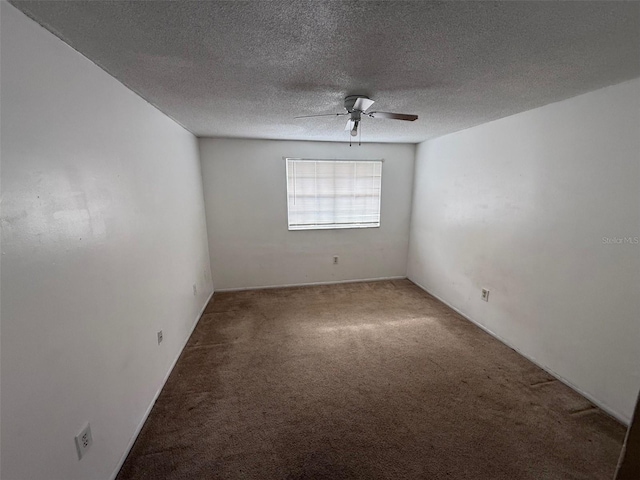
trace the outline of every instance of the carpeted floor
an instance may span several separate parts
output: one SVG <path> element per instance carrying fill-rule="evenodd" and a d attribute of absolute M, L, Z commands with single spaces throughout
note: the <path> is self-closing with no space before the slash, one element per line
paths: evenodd
<path fill-rule="evenodd" d="M 555 480 L 612 479 L 626 429 L 579 395 L 412 284 L 405 280 L 223 293 L 215 294 L 162 392 L 117 479 L 453 479 Z"/>

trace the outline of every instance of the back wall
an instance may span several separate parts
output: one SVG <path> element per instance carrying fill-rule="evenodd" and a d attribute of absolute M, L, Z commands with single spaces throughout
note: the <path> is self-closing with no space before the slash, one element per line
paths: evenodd
<path fill-rule="evenodd" d="M 367 144 L 349 147 L 348 143 L 227 139 L 199 139 L 213 280 L 216 290 L 329 282 L 406 276 L 406 266 L 414 164 L 414 144 Z M 383 168 L 381 210 L 381 224 L 380 228 L 330 230 L 288 231 L 287 220 L 286 165 L 283 157 L 334 159 L 384 159 Z M 333 255 L 339 255 L 339 264 L 333 265 Z"/>

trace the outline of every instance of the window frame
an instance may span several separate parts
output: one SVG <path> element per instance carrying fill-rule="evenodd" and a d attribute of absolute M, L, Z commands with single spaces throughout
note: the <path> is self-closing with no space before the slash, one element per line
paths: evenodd
<path fill-rule="evenodd" d="M 303 231 L 326 230 L 362 229 L 375 228 L 380 228 L 381 224 L 382 196 L 382 168 L 384 163 L 384 159 L 374 158 L 376 159 L 322 159 L 294 157 L 282 157 L 285 162 L 285 171 L 287 211 L 287 223 L 288 231 Z M 363 224 L 352 223 L 348 224 L 332 224 L 322 225 L 316 224 L 312 225 L 292 226 L 290 222 L 290 203 L 289 180 L 289 161 L 306 162 L 355 163 L 361 162 L 366 163 L 380 163 L 380 185 L 377 208 L 378 216 L 378 221 L 376 225 L 371 223 Z"/>

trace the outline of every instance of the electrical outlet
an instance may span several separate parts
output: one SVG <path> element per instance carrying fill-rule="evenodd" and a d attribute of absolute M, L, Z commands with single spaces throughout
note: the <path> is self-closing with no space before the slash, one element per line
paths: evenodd
<path fill-rule="evenodd" d="M 334 256 L 333 259 L 333 263 L 334 265 L 338 264 L 339 257 L 338 256 Z"/>
<path fill-rule="evenodd" d="M 158 346 L 163 340 L 163 331 L 161 330 L 157 332 L 157 336 Z"/>
<path fill-rule="evenodd" d="M 79 460 L 85 455 L 87 451 L 91 446 L 93 442 L 91 431 L 89 422 L 87 423 L 80 433 L 75 437 L 75 442 L 77 450 L 78 458 Z"/>
<path fill-rule="evenodd" d="M 197 285 L 195 284 L 193 284 L 193 295 L 196 296 L 197 296 Z"/>
<path fill-rule="evenodd" d="M 489 300 L 489 295 L 490 291 L 487 289 L 483 288 L 482 290 L 481 299 L 486 302 L 490 301 Z"/>

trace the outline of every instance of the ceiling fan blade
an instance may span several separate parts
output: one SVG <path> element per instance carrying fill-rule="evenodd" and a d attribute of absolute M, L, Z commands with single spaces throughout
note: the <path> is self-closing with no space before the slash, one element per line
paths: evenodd
<path fill-rule="evenodd" d="M 349 113 L 347 112 L 343 113 L 336 113 L 328 114 L 308 115 L 298 116 L 292 117 L 296 119 L 301 118 L 319 117 L 326 116 L 341 116 L 346 115 Z"/>
<path fill-rule="evenodd" d="M 345 129 L 347 131 L 349 131 L 353 129 L 354 125 L 354 121 L 351 119 L 349 119 L 346 124 Z"/>
<path fill-rule="evenodd" d="M 401 120 L 410 121 L 414 121 L 418 119 L 417 115 L 408 114 L 404 114 L 385 112 L 371 112 L 367 114 L 373 118 L 383 118 Z"/>
<path fill-rule="evenodd" d="M 357 98 L 353 106 L 353 110 L 358 110 L 363 112 L 367 110 L 367 109 L 371 107 L 375 101 L 372 100 L 367 98 L 366 98 L 361 97 Z"/>

